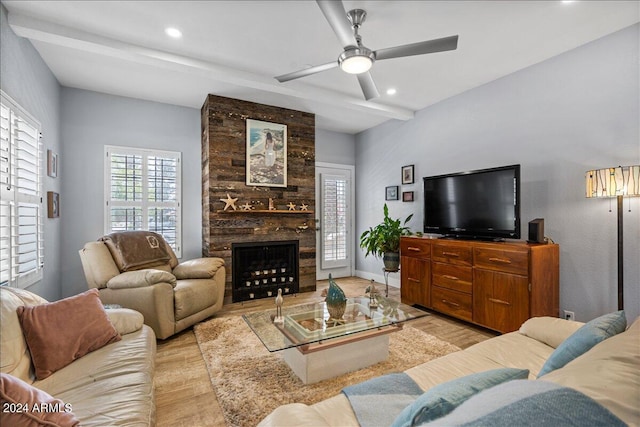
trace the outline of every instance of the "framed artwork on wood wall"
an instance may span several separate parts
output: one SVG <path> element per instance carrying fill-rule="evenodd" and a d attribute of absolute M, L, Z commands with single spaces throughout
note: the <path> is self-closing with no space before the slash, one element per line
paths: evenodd
<path fill-rule="evenodd" d="M 255 186 L 280 187 L 287 187 L 287 125 L 279 124 L 250 119 L 246 119 L 246 185 Z"/>

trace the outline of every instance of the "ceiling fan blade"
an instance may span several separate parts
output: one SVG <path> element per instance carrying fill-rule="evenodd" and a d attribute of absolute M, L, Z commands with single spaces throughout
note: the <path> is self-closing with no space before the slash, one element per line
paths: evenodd
<path fill-rule="evenodd" d="M 283 75 L 278 76 L 274 77 L 281 83 L 303 77 L 314 74 L 334 68 L 338 66 L 338 61 L 333 61 L 333 62 L 304 69 Z"/>
<path fill-rule="evenodd" d="M 426 41 L 378 50 L 374 52 L 377 60 L 389 59 L 394 58 L 418 55 L 454 50 L 457 49 L 458 35 Z"/>
<path fill-rule="evenodd" d="M 360 85 L 366 100 L 368 100 L 379 97 L 379 93 L 370 72 L 366 72 L 357 75 L 358 81 Z"/>
<path fill-rule="evenodd" d="M 352 46 L 357 46 L 357 42 L 354 35 L 344 7 L 342 1 L 330 0 L 316 0 L 317 3 L 343 47 Z"/>

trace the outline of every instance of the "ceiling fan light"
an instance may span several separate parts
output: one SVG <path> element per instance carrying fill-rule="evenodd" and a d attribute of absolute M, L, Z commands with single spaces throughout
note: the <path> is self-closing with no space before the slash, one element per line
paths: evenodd
<path fill-rule="evenodd" d="M 371 50 L 364 48 L 356 48 L 354 49 L 346 50 L 339 56 L 338 61 L 341 69 L 350 74 L 360 74 L 370 70 L 373 64 L 375 57 Z"/>

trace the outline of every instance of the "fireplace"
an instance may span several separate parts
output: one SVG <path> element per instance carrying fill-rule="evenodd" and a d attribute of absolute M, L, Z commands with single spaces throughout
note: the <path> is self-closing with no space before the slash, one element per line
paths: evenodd
<path fill-rule="evenodd" d="M 232 301 L 236 302 L 262 298 L 273 297 L 277 295 L 278 289 L 282 289 L 283 295 L 299 293 L 299 243 L 296 239 L 289 241 L 254 242 L 246 243 L 232 243 Z"/>

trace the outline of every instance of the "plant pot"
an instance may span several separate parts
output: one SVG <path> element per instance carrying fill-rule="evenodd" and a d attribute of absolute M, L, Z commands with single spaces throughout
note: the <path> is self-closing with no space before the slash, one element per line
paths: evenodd
<path fill-rule="evenodd" d="M 383 255 L 383 261 L 385 270 L 392 271 L 398 271 L 400 262 L 400 257 L 399 252 L 385 252 Z"/>

